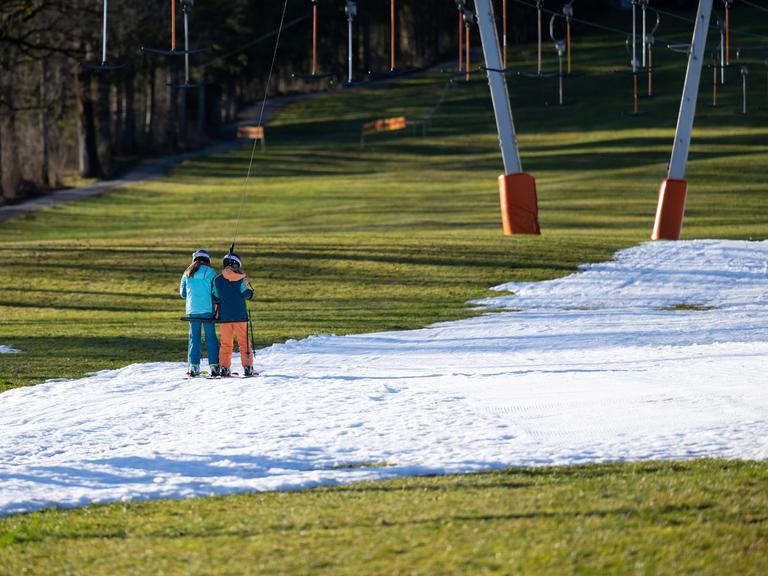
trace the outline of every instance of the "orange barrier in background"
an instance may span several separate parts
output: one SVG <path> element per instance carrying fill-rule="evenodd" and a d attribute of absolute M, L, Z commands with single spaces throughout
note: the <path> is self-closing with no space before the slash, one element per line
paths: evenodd
<path fill-rule="evenodd" d="M 540 234 L 535 179 L 525 172 L 498 176 L 503 230 L 505 235 L 520 234 Z"/>
<path fill-rule="evenodd" d="M 401 130 L 407 128 L 407 122 L 406 117 L 391 117 L 393 118 L 380 119 L 370 122 L 364 124 L 361 131 L 361 139 L 360 143 L 362 149 L 365 144 L 365 136 L 378 133 Z"/>
<path fill-rule="evenodd" d="M 237 133 L 237 138 L 250 139 L 262 142 L 261 143 L 262 152 L 264 151 L 266 146 L 265 141 L 265 134 L 263 126 L 238 126 Z"/>
<path fill-rule="evenodd" d="M 362 131 L 363 135 L 374 133 L 389 131 L 394 131 L 404 129 L 407 127 L 407 121 L 405 117 L 392 117 L 394 118 L 381 119 L 364 124 Z"/>
<path fill-rule="evenodd" d="M 665 179 L 660 186 L 659 197 L 655 222 L 651 238 L 655 240 L 679 240 L 683 221 L 687 192 L 687 180 Z"/>

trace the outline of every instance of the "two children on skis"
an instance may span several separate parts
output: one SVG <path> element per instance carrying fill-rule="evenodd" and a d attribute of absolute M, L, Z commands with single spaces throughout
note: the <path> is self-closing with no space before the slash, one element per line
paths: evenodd
<path fill-rule="evenodd" d="M 204 330 L 211 376 L 230 376 L 233 345 L 233 336 L 236 336 L 245 376 L 254 376 L 252 343 L 248 337 L 248 313 L 245 301 L 252 298 L 253 292 L 248 285 L 246 275 L 241 271 L 242 261 L 232 250 L 223 258 L 223 272 L 217 275 L 212 267 L 209 253 L 204 250 L 198 250 L 192 254 L 193 261 L 182 276 L 180 284 L 180 297 L 186 300 L 186 316 L 190 319 L 188 356 L 189 376 L 200 376 L 201 337 Z M 221 323 L 221 348 L 216 336 L 215 323 Z"/>
<path fill-rule="evenodd" d="M 246 301 L 253 298 L 253 290 L 248 286 L 247 275 L 241 272 L 242 263 L 239 257 L 230 251 L 223 259 L 223 272 L 215 277 L 213 284 L 213 297 L 218 306 L 218 320 L 220 324 L 221 342 L 220 353 L 220 368 L 221 376 L 226 377 L 231 375 L 230 371 L 233 348 L 233 335 L 237 338 L 238 347 L 245 376 L 254 376 L 253 353 L 248 335 L 248 325 L 249 319 Z"/>

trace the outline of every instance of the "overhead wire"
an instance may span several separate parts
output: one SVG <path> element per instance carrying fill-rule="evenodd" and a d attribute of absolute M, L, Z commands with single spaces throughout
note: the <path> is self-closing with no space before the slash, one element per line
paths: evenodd
<path fill-rule="evenodd" d="M 265 88 L 258 121 L 258 126 L 262 125 L 265 106 L 269 91 L 269 88 L 278 50 L 286 12 L 288 0 L 284 0 L 284 5 L 281 16 L 280 25 L 277 30 L 277 36 Z M 244 204 L 256 149 L 257 140 L 254 139 L 247 172 L 241 196 L 241 199 L 233 237 L 232 247 L 233 249 L 238 234 L 242 211 Z"/>
<path fill-rule="evenodd" d="M 740 2 L 755 9 L 768 13 L 768 8 L 758 5 L 746 0 L 740 0 Z"/>
<path fill-rule="evenodd" d="M 588 20 L 582 18 L 572 17 L 571 21 L 596 29 L 628 37 L 632 35 L 627 31 Z M 653 6 L 652 9 L 661 14 L 682 21 L 693 24 L 695 20 L 691 18 Z M 732 29 L 731 33 L 739 35 L 762 38 L 768 41 L 768 36 L 761 34 L 736 29 Z M 510 0 L 518 4 L 533 9 L 537 9 L 537 4 L 524 0 Z M 555 11 L 541 6 L 542 12 L 552 15 L 562 16 L 561 12 Z M 761 7 L 745 0 L 740 0 L 741 2 L 764 11 L 768 12 L 768 8 Z M 710 27 L 716 27 L 716 24 L 711 24 Z"/>
<path fill-rule="evenodd" d="M 572 21 L 601 30 L 625 36 L 629 35 L 626 31 L 579 18 L 571 17 Z M 510 0 L 513 2 L 533 9 L 537 9 L 537 4 L 529 2 L 525 0 Z M 562 12 L 558 12 L 545 8 L 542 5 L 541 11 L 550 15 L 562 16 Z"/>
<path fill-rule="evenodd" d="M 695 20 L 691 18 L 672 12 L 654 7 L 654 9 L 661 14 L 689 23 L 694 24 Z M 765 39 L 768 42 L 768 36 L 761 34 L 731 28 L 729 33 L 736 35 L 746 36 Z M 710 23 L 710 29 L 717 29 L 717 22 L 713 23 Z M 744 0 L 740 1 L 753 7 L 757 7 L 756 6 Z M 768 12 L 768 8 L 763 10 Z"/>
<path fill-rule="evenodd" d="M 217 56 L 199 65 L 198 67 L 203 68 L 208 66 L 214 63 L 240 53 L 278 34 L 281 30 L 281 28 L 277 28 L 223 54 Z M 286 23 L 282 26 L 282 30 L 286 30 L 309 18 L 312 14 L 308 12 L 303 15 L 296 18 Z"/>

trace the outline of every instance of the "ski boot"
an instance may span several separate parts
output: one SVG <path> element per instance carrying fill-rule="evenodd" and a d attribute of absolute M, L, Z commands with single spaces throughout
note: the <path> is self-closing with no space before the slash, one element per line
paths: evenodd
<path fill-rule="evenodd" d="M 252 377 L 257 375 L 257 374 L 252 365 L 250 365 L 244 367 L 244 376 L 247 377 Z"/>
<path fill-rule="evenodd" d="M 230 377 L 231 375 L 231 369 L 227 367 L 221 367 L 220 370 L 220 376 L 224 378 L 225 377 Z"/>
<path fill-rule="evenodd" d="M 200 376 L 200 369 L 199 365 L 189 365 L 189 368 L 187 372 L 187 376 L 192 377 L 196 377 Z"/>
<path fill-rule="evenodd" d="M 221 374 L 219 365 L 215 364 L 214 365 L 210 365 L 210 376 L 213 377 L 220 377 Z"/>

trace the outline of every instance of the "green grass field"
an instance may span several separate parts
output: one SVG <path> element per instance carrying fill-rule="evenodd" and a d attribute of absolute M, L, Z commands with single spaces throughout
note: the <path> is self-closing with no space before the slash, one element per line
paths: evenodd
<path fill-rule="evenodd" d="M 537 178 L 542 237 L 501 235 L 496 178 L 503 171 L 486 82 L 458 83 L 451 87 L 427 137 L 395 133 L 374 138 L 361 151 L 358 134 L 363 121 L 402 114 L 418 121 L 436 103 L 449 77 L 436 73 L 377 88 L 300 101 L 285 109 L 268 129 L 269 151 L 257 154 L 239 225 L 238 248 L 256 290 L 253 311 L 258 346 L 314 334 L 406 329 L 468 316 L 465 301 L 486 296 L 491 285 L 514 280 L 541 280 L 572 273 L 580 263 L 610 259 L 615 250 L 648 240 L 673 136 L 684 65 L 679 55 L 658 50 L 655 98 L 641 100 L 642 116 L 630 116 L 630 78 L 612 73 L 627 60 L 622 40 L 588 37 L 574 44 L 575 70 L 590 74 L 566 80 L 567 107 L 556 107 L 554 80 L 509 79 L 524 169 Z M 456 477 L 422 478 L 293 493 L 243 495 L 179 502 L 155 502 L 47 512 L 0 519 L 0 574 L 203 573 L 536 573 L 765 573 L 768 569 L 768 464 L 703 461 L 507 471 Z M 22 354 L 0 355 L 0 391 L 136 362 L 185 359 L 186 335 L 177 283 L 193 249 L 204 248 L 223 256 L 234 234 L 250 150 L 187 162 L 167 177 L 0 224 L 0 342 L 24 350 Z M 768 113 L 757 108 L 765 102 L 764 86 L 750 86 L 750 115 L 741 116 L 739 85 L 728 84 L 717 109 L 707 107 L 708 89 L 703 86 L 688 170 L 689 192 L 683 238 L 767 239 Z M 518 49 L 514 58 L 531 63 L 533 49 Z"/>
<path fill-rule="evenodd" d="M 681 464 L 656 463 L 529 469 L 436 478 L 410 478 L 291 493 L 268 493 L 172 502 L 166 501 L 89 507 L 65 513 L 51 511 L 0 520 L 0 572 L 10 574 L 307 574 L 607 574 L 764 574 L 768 566 L 768 537 L 765 488 L 768 474 L 765 464 L 714 461 Z"/>

